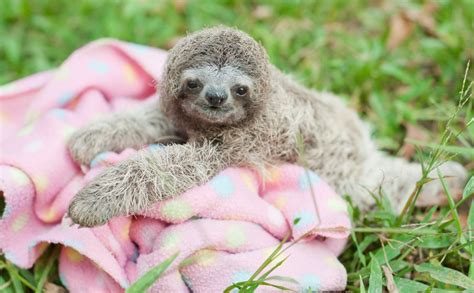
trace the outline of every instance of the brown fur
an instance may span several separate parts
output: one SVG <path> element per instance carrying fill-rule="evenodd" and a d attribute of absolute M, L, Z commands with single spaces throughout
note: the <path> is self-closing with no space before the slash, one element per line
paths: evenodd
<path fill-rule="evenodd" d="M 368 128 L 358 117 L 355 112 L 346 107 L 339 98 L 331 94 L 308 90 L 292 80 L 270 64 L 265 50 L 245 33 L 225 27 L 216 27 L 192 34 L 177 44 L 170 52 L 160 87 L 160 104 L 156 108 L 148 106 L 134 113 L 122 113 L 93 124 L 78 132 L 71 140 L 70 147 L 74 160 L 86 165 L 97 153 L 107 150 L 117 151 L 129 146 L 133 147 L 157 141 L 162 136 L 184 133 L 188 143 L 183 145 L 175 144 L 167 146 L 160 150 L 141 150 L 138 154 L 101 174 L 75 196 L 68 211 L 73 221 L 83 226 L 93 226 L 103 224 L 113 216 L 134 214 L 145 209 L 155 202 L 181 193 L 190 188 L 206 182 L 220 171 L 231 166 L 251 167 L 264 172 L 267 166 L 286 162 L 295 163 L 302 158 L 297 143 L 298 134 L 303 138 L 305 164 L 329 183 L 339 194 L 349 194 L 355 203 L 364 208 L 374 204 L 369 192 L 381 187 L 389 197 L 396 210 L 400 210 L 421 174 L 420 166 L 402 159 L 389 157 L 378 150 L 371 140 Z M 197 94 L 187 88 L 182 75 L 191 68 L 229 82 L 238 77 L 235 72 L 252 80 L 248 94 L 241 98 L 231 94 L 225 106 L 232 110 L 217 123 L 210 118 L 218 114 L 206 108 L 200 112 L 192 112 L 203 101 L 202 94 Z M 444 174 L 458 176 L 449 182 L 454 189 L 462 186 L 466 176 L 465 170 L 457 163 L 450 162 L 440 167 Z M 423 193 L 420 204 L 437 202 L 436 194 L 442 189 L 438 182 L 432 182 L 428 193 Z"/>

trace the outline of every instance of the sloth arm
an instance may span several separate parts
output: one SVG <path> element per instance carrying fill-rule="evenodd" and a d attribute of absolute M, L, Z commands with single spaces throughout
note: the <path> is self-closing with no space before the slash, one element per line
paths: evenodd
<path fill-rule="evenodd" d="M 134 148 L 138 149 L 147 144 L 154 143 L 181 142 L 176 130 L 161 111 L 156 102 L 152 103 L 148 103 L 136 109 L 124 112 L 111 114 L 101 119 L 92 122 L 74 133 L 68 141 L 68 145 L 70 153 L 74 161 L 81 165 L 89 165 L 92 160 L 100 153 L 107 151 L 119 152 L 127 148 Z"/>
<path fill-rule="evenodd" d="M 156 202 L 170 197 L 178 195 L 191 188 L 207 182 L 220 171 L 229 165 L 226 159 L 227 155 L 218 146 L 207 142 L 198 144 L 194 143 L 168 145 L 160 149 L 143 149 L 133 156 L 117 165 L 109 168 L 95 178 L 74 197 L 68 212 L 69 217 L 76 223 L 82 226 L 91 227 L 104 224 L 114 216 L 129 215 L 144 211 Z"/>

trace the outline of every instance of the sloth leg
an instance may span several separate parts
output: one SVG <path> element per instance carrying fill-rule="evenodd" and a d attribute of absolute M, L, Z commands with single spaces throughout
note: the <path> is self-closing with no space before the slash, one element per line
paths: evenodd
<path fill-rule="evenodd" d="M 396 212 L 400 213 L 412 192 L 414 191 L 417 182 L 422 176 L 422 169 L 420 164 L 416 163 L 411 163 L 401 158 L 390 157 L 380 153 L 376 153 L 370 158 L 358 177 L 357 182 L 352 182 L 348 193 L 354 197 L 356 203 L 362 203 L 363 207 L 373 204 L 373 200 L 370 193 L 378 195 L 380 190 L 387 196 Z M 446 197 L 440 180 L 438 174 L 438 169 L 446 181 L 448 189 L 453 196 L 458 199 L 461 193 L 467 178 L 467 172 L 462 165 L 456 162 L 449 161 L 440 165 L 437 169 L 431 171 L 429 177 L 435 179 L 424 185 L 416 203 L 417 206 L 428 206 L 442 204 L 446 204 Z"/>
<path fill-rule="evenodd" d="M 146 106 L 127 112 L 112 114 L 102 119 L 94 121 L 74 133 L 70 138 L 68 142 L 68 146 L 72 157 L 74 161 L 81 165 L 89 165 L 93 158 L 100 153 L 106 151 L 113 151 L 117 152 L 129 147 L 134 148 L 139 148 L 147 144 L 158 142 L 161 138 L 174 140 L 178 139 L 177 132 L 159 109 L 157 104 L 148 104 Z"/>
<path fill-rule="evenodd" d="M 181 145 L 170 145 L 160 149 L 148 150 L 142 150 L 132 157 L 115 166 L 107 169 L 95 178 L 74 197 L 69 207 L 68 214 L 72 221 L 82 226 L 91 227 L 104 224 L 114 216 L 125 215 L 130 215 L 146 209 L 156 202 L 180 194 L 185 191 L 208 181 L 225 167 L 221 152 L 214 146 L 208 143 L 199 146 L 189 143 Z"/>

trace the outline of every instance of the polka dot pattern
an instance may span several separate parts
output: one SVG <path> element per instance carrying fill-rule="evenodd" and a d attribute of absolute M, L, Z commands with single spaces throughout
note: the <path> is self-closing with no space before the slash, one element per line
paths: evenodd
<path fill-rule="evenodd" d="M 27 224 L 29 220 L 29 214 L 25 213 L 22 213 L 18 215 L 12 223 L 12 224 L 11 228 L 13 232 L 19 232 L 24 229 L 24 228 Z"/>
<path fill-rule="evenodd" d="M 214 190 L 220 197 L 227 198 L 229 197 L 234 193 L 235 189 L 234 183 L 232 181 L 228 176 L 222 175 L 218 175 L 211 180 L 210 184 L 213 188 Z"/>
<path fill-rule="evenodd" d="M 299 186 L 302 191 L 306 191 L 306 190 L 310 189 L 310 187 L 314 185 L 320 181 L 320 178 L 314 173 L 309 171 L 305 172 L 307 171 L 303 172 L 302 173 L 299 178 Z"/>
<path fill-rule="evenodd" d="M 182 220 L 189 218 L 192 214 L 192 208 L 190 204 L 186 202 L 182 201 L 178 199 L 179 200 L 175 200 L 167 202 L 163 205 L 161 209 L 161 213 L 169 220 L 173 221 Z"/>
<path fill-rule="evenodd" d="M 43 175 L 39 174 L 37 175 L 32 176 L 32 179 L 36 188 L 36 190 L 38 193 L 42 193 L 47 189 L 49 181 L 47 177 Z"/>
<path fill-rule="evenodd" d="M 242 227 L 235 225 L 237 226 L 231 226 L 226 233 L 227 242 L 227 246 L 231 248 L 237 248 L 245 244 L 247 240 L 247 236 L 245 232 L 242 228 Z"/>
<path fill-rule="evenodd" d="M 300 211 L 295 214 L 293 218 L 293 225 L 298 228 L 306 227 L 310 225 L 316 225 L 316 218 L 314 212 L 308 211 Z"/>

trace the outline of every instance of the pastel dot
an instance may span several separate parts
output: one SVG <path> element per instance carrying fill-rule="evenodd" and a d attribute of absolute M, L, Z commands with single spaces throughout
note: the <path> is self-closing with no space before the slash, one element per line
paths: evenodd
<path fill-rule="evenodd" d="M 217 256 L 216 252 L 213 250 L 206 249 L 198 251 L 195 255 L 194 254 L 193 260 L 195 263 L 201 266 L 210 266 L 216 262 Z"/>
<path fill-rule="evenodd" d="M 280 195 L 275 199 L 274 204 L 278 209 L 283 209 L 287 203 L 288 201 L 288 196 L 284 195 Z"/>
<path fill-rule="evenodd" d="M 246 187 L 253 192 L 257 192 L 257 188 L 256 183 L 249 174 L 245 173 L 244 172 L 241 176 L 241 179 Z"/>
<path fill-rule="evenodd" d="M 57 108 L 58 109 L 54 109 L 49 112 L 50 114 L 51 115 L 58 119 L 63 120 L 66 116 L 67 111 L 66 110 Z"/>
<path fill-rule="evenodd" d="M 305 171 L 300 175 L 299 180 L 299 186 L 301 190 L 306 190 L 308 189 L 315 184 L 320 181 L 320 178 L 314 173 L 310 171 Z"/>
<path fill-rule="evenodd" d="M 232 276 L 232 283 L 236 283 L 243 282 L 249 280 L 252 275 L 250 272 L 246 271 L 236 271 Z M 238 292 L 237 290 L 236 292 Z"/>
<path fill-rule="evenodd" d="M 314 225 L 318 223 L 316 223 L 316 218 L 314 212 L 304 211 L 298 211 L 293 218 L 293 225 L 298 228 L 305 227 L 312 224 Z"/>
<path fill-rule="evenodd" d="M 20 170 L 15 168 L 11 168 L 9 172 L 9 174 L 13 181 L 19 186 L 25 186 L 30 183 L 30 179 L 28 177 L 24 172 Z"/>
<path fill-rule="evenodd" d="M 283 216 L 280 211 L 270 206 L 267 210 L 267 216 L 271 224 L 275 225 L 275 226 L 279 227 L 285 223 L 285 220 Z"/>
<path fill-rule="evenodd" d="M 23 137 L 28 135 L 32 133 L 35 127 L 35 124 L 33 123 L 29 123 L 31 124 L 28 124 L 19 130 L 17 134 L 18 137 Z"/>
<path fill-rule="evenodd" d="M 76 128 L 72 126 L 66 125 L 63 129 L 63 134 L 65 139 L 68 139 L 76 130 Z"/>
<path fill-rule="evenodd" d="M 59 105 L 63 106 L 67 104 L 72 100 L 74 99 L 75 95 L 75 93 L 71 92 L 66 92 L 61 94 L 58 100 Z"/>
<path fill-rule="evenodd" d="M 49 209 L 43 210 L 40 217 L 43 221 L 47 222 L 51 222 L 57 220 L 58 214 L 54 207 L 50 207 Z"/>
<path fill-rule="evenodd" d="M 69 247 L 65 247 L 65 252 L 67 259 L 73 263 L 77 263 L 82 261 L 84 258 L 85 257 L 74 249 Z"/>
<path fill-rule="evenodd" d="M 58 80 L 62 80 L 66 79 L 69 75 L 69 71 L 70 72 L 68 67 L 62 66 L 56 73 L 56 78 L 60 79 Z"/>
<path fill-rule="evenodd" d="M 34 175 L 33 177 L 32 175 L 32 180 L 36 188 L 36 191 L 39 193 L 43 193 L 46 189 L 48 186 L 49 181 L 47 177 L 44 175 Z"/>
<path fill-rule="evenodd" d="M 304 274 L 300 282 L 301 290 L 301 291 L 306 292 L 315 292 L 319 291 L 320 285 L 321 287 L 321 282 L 319 277 L 315 275 L 311 274 L 306 274 L 305 276 Z"/>
<path fill-rule="evenodd" d="M 280 169 L 276 168 L 271 168 L 268 173 L 265 181 L 268 183 L 275 183 L 279 181 L 282 176 Z"/>
<path fill-rule="evenodd" d="M 169 220 L 173 221 L 178 220 L 183 220 L 187 219 L 192 216 L 192 208 L 189 203 L 179 200 L 174 200 L 167 202 L 162 206 L 161 211 L 164 216 Z"/>
<path fill-rule="evenodd" d="M 79 240 L 75 239 L 65 239 L 63 242 L 64 246 L 70 247 L 76 249 L 74 250 L 82 251 L 84 250 L 84 246 Z"/>
<path fill-rule="evenodd" d="M 235 225 L 233 225 L 227 230 L 226 235 L 227 243 L 228 247 L 233 248 L 237 248 L 241 246 L 246 243 L 247 239 L 245 232 L 242 228 L 242 227 Z"/>
<path fill-rule="evenodd" d="M 232 181 L 228 176 L 224 175 L 218 175 L 212 179 L 210 183 L 216 193 L 220 196 L 226 198 L 230 196 L 234 193 L 235 189 L 234 183 Z"/>
<path fill-rule="evenodd" d="M 9 121 L 10 118 L 8 113 L 3 111 L 0 111 L 0 122 L 4 123 L 8 121 Z"/>
<path fill-rule="evenodd" d="M 18 232 L 22 230 L 26 225 L 27 224 L 29 219 L 29 215 L 26 213 L 22 213 L 18 215 L 13 222 L 11 227 L 14 232 Z"/>
<path fill-rule="evenodd" d="M 137 75 L 135 71 L 131 65 L 127 64 L 126 63 L 123 67 L 124 74 L 127 81 L 127 82 L 131 84 L 136 82 L 137 80 Z"/>
<path fill-rule="evenodd" d="M 26 125 L 30 124 L 34 122 L 38 119 L 41 114 L 38 109 L 32 108 L 34 109 L 29 110 L 25 116 L 25 125 Z"/>
<path fill-rule="evenodd" d="M 150 144 L 149 146 L 148 144 L 148 148 L 151 150 L 156 150 L 163 149 L 164 147 L 164 145 L 160 144 Z"/>
<path fill-rule="evenodd" d="M 167 250 L 173 250 L 178 247 L 179 243 L 180 245 L 181 240 L 178 234 L 174 233 L 170 233 L 166 235 L 163 240 L 160 249 Z"/>
<path fill-rule="evenodd" d="M 129 239 L 129 234 L 130 236 L 129 232 L 130 232 L 131 221 L 129 221 L 125 224 L 124 225 L 121 230 L 121 235 L 122 239 L 127 240 Z"/>
<path fill-rule="evenodd" d="M 100 153 L 91 161 L 90 166 L 92 168 L 93 168 L 99 165 L 109 157 L 111 153 L 109 152 L 102 152 L 104 153 Z"/>
<path fill-rule="evenodd" d="M 338 260 L 334 257 L 329 257 L 329 256 L 324 258 L 324 263 L 329 266 L 333 268 L 339 268 L 343 265 L 342 264 L 338 262 Z"/>
<path fill-rule="evenodd" d="M 102 74 L 109 72 L 109 66 L 105 62 L 98 60 L 91 60 L 88 64 L 88 68 L 97 73 Z"/>
<path fill-rule="evenodd" d="M 330 198 L 327 202 L 328 207 L 333 211 L 347 212 L 347 206 L 346 202 L 342 199 L 341 198 L 333 197 L 334 198 Z"/>
<path fill-rule="evenodd" d="M 23 152 L 29 153 L 33 153 L 38 151 L 42 148 L 44 144 L 43 141 L 39 140 L 35 140 L 33 141 L 28 143 L 22 148 Z"/>

